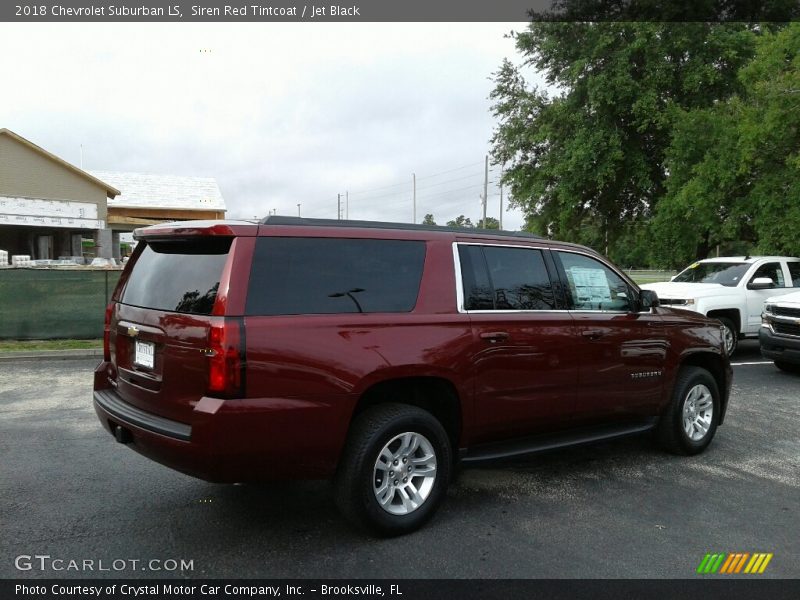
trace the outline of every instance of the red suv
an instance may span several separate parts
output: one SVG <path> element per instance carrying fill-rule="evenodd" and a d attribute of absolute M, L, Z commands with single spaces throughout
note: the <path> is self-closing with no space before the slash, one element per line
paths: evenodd
<path fill-rule="evenodd" d="M 718 322 L 698 314 L 659 307 L 655 293 L 641 289 L 606 260 L 589 248 L 523 234 L 394 224 L 271 217 L 261 222 L 182 222 L 136 230 L 139 243 L 120 280 L 106 313 L 104 360 L 95 371 L 94 406 L 102 425 L 118 439 L 149 458 L 178 470 L 214 482 L 246 482 L 285 478 L 333 478 L 337 505 L 350 520 L 388 536 L 419 528 L 442 501 L 454 466 L 652 430 L 667 450 L 690 455 L 706 449 L 725 415 L 732 374 Z"/>

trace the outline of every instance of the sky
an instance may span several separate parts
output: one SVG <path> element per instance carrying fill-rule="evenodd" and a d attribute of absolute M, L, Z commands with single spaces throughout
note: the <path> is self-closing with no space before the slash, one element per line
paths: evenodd
<path fill-rule="evenodd" d="M 5 91 L 0 95 L 0 124 L 70 162 L 90 170 L 144 172 L 217 178 L 231 218 L 263 217 L 273 210 L 280 214 L 303 217 L 337 218 L 337 193 L 349 218 L 406 222 L 412 221 L 412 172 L 417 176 L 417 222 L 431 212 L 439 225 L 463 213 L 474 222 L 480 218 L 485 155 L 496 123 L 490 112 L 491 75 L 506 58 L 520 62 L 507 32 L 524 29 L 525 24 L 471 23 L 243 23 L 232 24 L 0 23 L 0 77 Z M 498 167 L 491 167 L 487 215 L 499 218 Z M 524 222 L 520 210 L 503 211 L 503 229 L 519 229 Z"/>

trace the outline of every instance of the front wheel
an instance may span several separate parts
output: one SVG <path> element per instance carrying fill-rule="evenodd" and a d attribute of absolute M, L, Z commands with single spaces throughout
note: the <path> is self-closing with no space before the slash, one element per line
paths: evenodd
<path fill-rule="evenodd" d="M 335 500 L 340 510 L 349 521 L 375 533 L 388 536 L 408 533 L 420 527 L 432 516 L 445 494 L 450 476 L 452 456 L 449 438 L 439 421 L 428 412 L 415 406 L 387 403 L 370 408 L 355 419 L 341 458 L 334 483 Z"/>
<path fill-rule="evenodd" d="M 658 426 L 657 436 L 662 446 L 667 450 L 677 454 L 692 455 L 702 452 L 710 443 L 714 436 L 720 418 L 721 404 L 720 395 L 716 381 L 708 371 L 699 367 L 687 366 L 680 370 L 673 389 L 672 399 Z"/>
<path fill-rule="evenodd" d="M 725 317 L 723 317 L 718 319 L 722 326 L 722 331 L 725 348 L 727 355 L 730 356 L 734 353 L 738 345 L 738 329 L 732 320 Z"/>

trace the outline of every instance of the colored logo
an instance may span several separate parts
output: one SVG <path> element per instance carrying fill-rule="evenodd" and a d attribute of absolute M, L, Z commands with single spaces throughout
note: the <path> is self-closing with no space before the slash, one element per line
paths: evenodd
<path fill-rule="evenodd" d="M 707 553 L 704 557 L 697 569 L 697 574 L 736 574 L 740 573 L 749 574 L 763 574 L 774 554 L 770 553 Z"/>

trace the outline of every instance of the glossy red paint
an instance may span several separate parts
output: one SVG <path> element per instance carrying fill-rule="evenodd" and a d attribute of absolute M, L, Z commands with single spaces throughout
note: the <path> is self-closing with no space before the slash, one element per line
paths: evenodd
<path fill-rule="evenodd" d="M 183 472 L 214 481 L 254 481 L 275 478 L 313 478 L 333 475 L 358 403 L 377 385 L 408 379 L 443 382 L 456 392 L 459 414 L 457 445 L 461 450 L 477 444 L 630 417 L 662 414 L 678 369 L 685 361 L 710 365 L 727 397 L 732 373 L 723 353 L 719 326 L 699 315 L 666 309 L 624 314 L 594 313 L 566 310 L 484 314 L 459 310 L 453 243 L 464 242 L 569 249 L 599 258 L 592 250 L 560 242 L 436 231 L 306 226 L 274 226 L 232 222 L 197 222 L 136 230 L 138 239 L 148 241 L 200 236 L 233 236 L 211 316 L 146 309 L 119 302 L 142 248 L 137 248 L 115 290 L 109 334 L 110 356 L 95 371 L 95 390 L 112 390 L 124 405 L 141 414 L 191 427 L 189 440 L 177 439 L 94 402 L 98 418 L 109 431 L 120 425 L 131 433 L 133 450 Z M 257 236 L 309 237 L 425 240 L 427 247 L 419 295 L 412 312 L 286 316 L 256 316 L 244 314 L 251 267 Z M 243 395 L 221 400 L 209 392 L 211 330 L 234 320 L 242 326 Z M 151 370 L 136 366 L 132 357 L 135 339 L 155 344 L 155 364 Z M 600 331 L 597 337 L 582 335 L 587 331 Z"/>

